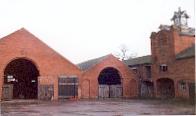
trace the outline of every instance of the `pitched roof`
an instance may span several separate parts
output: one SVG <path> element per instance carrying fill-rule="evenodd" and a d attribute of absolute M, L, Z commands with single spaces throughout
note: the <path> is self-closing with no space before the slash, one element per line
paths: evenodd
<path fill-rule="evenodd" d="M 195 44 L 190 47 L 184 50 L 176 55 L 176 59 L 181 59 L 193 57 L 195 56 Z"/>
<path fill-rule="evenodd" d="M 13 32 L 8 35 L 1 38 L 0 39 L 0 44 L 3 43 L 9 43 L 9 41 L 14 41 L 10 39 L 24 40 L 23 44 L 24 43 L 26 43 L 21 46 L 26 47 L 28 47 L 28 51 L 29 50 L 30 50 L 29 48 L 31 47 L 35 47 L 35 46 L 40 48 L 41 45 L 43 49 L 44 48 L 46 49 L 44 49 L 45 51 L 40 50 L 37 48 L 38 50 L 35 51 L 40 51 L 45 53 L 47 58 L 49 59 L 51 58 L 47 56 L 50 56 L 50 53 L 53 53 L 57 55 L 53 55 L 57 58 L 59 58 L 63 59 L 58 61 L 62 61 L 70 64 L 70 66 L 72 66 L 78 70 L 80 69 L 74 64 L 66 58 L 60 54 L 56 51 L 41 40 L 26 29 L 25 28 L 21 28 L 17 30 L 18 31 Z M 21 43 L 16 45 L 21 45 L 22 43 L 20 41 L 16 41 L 18 42 Z M 33 40 L 33 44 L 32 41 L 29 40 Z M 32 46 L 27 46 L 30 45 Z"/>
<path fill-rule="evenodd" d="M 126 60 L 123 62 L 127 65 L 132 65 L 145 64 L 151 64 L 152 63 L 151 59 L 151 55 L 146 55 L 148 56 L 144 56 L 131 59 Z"/>
<path fill-rule="evenodd" d="M 100 62 L 104 59 L 108 57 L 110 55 L 107 55 L 97 58 L 86 61 L 83 62 L 76 65 L 80 68 L 80 69 L 84 71 L 85 70 L 87 70 L 94 66 Z"/>

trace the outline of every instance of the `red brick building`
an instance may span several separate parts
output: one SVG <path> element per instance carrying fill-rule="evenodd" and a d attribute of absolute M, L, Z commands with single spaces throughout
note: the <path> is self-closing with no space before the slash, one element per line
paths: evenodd
<path fill-rule="evenodd" d="M 7 36 L 0 39 L 0 99 L 6 100 L 7 99 L 42 99 L 55 100 L 63 98 L 122 98 L 145 97 L 153 97 L 172 98 L 176 97 L 187 98 L 195 98 L 195 33 L 193 28 L 188 27 L 186 20 L 187 20 L 188 16 L 185 11 L 178 10 L 172 19 L 174 21 L 174 25 L 170 26 L 162 25 L 160 27 L 160 31 L 151 33 L 151 51 L 152 55 L 145 56 L 132 59 L 122 62 L 112 55 L 108 55 L 81 63 L 77 66 L 72 63 L 49 47 L 36 37 L 23 28 Z"/>
<path fill-rule="evenodd" d="M 136 77 L 135 76 L 132 71 L 130 71 L 128 67 L 122 62 L 112 55 L 107 55 L 102 57 L 94 59 L 78 64 L 78 65 L 82 71 L 82 92 L 81 97 L 84 98 L 117 98 L 121 97 L 124 98 L 137 97 L 137 83 L 134 77 Z"/>
<path fill-rule="evenodd" d="M 38 99 L 36 98 L 43 99 L 58 99 L 62 95 L 74 96 L 69 93 L 64 93 L 59 89 L 64 89 L 61 83 L 64 77 L 74 78 L 80 82 L 81 76 L 81 72 L 79 68 L 66 59 L 49 47 L 36 37 L 30 33 L 23 28 L 7 36 L 0 39 L 0 95 L 1 99 Z M 80 90 L 80 85 L 79 83 L 78 88 L 75 92 L 78 98 L 78 90 Z"/>
<path fill-rule="evenodd" d="M 133 97 L 137 96 L 137 84 L 134 79 L 134 75 L 124 63 L 120 61 L 112 55 L 108 55 L 104 57 L 88 61 L 89 62 L 81 63 L 78 67 L 56 52 L 36 37 L 23 28 L 7 36 L 0 39 L 0 94 L 0 98 L 4 100 L 15 99 L 45 99 L 49 100 L 53 99 L 55 100 L 63 98 L 85 98 L 126 97 Z"/>
<path fill-rule="evenodd" d="M 151 51 L 152 55 L 128 60 L 124 62 L 133 70 L 137 70 L 139 90 L 140 95 L 144 97 L 150 97 L 155 95 L 156 97 L 169 98 L 177 97 L 184 98 L 195 98 L 195 29 L 188 27 L 186 20 L 187 21 L 188 16 L 185 11 L 181 11 L 179 8 L 179 11 L 174 13 L 172 20 L 174 21 L 174 25 L 171 26 L 163 25 L 160 26 L 160 32 L 153 32 L 151 35 Z"/>

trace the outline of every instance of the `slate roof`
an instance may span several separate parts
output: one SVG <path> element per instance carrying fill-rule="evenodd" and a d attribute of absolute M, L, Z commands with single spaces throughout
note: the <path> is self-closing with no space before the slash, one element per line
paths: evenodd
<path fill-rule="evenodd" d="M 151 56 L 152 55 L 146 55 L 148 56 L 144 56 L 131 59 L 125 60 L 124 63 L 129 66 L 137 65 L 142 64 L 151 64 L 152 63 Z M 190 47 L 184 50 L 178 54 L 177 53 L 176 58 L 177 60 L 180 59 L 188 58 L 196 56 L 195 55 L 195 44 Z"/>
<path fill-rule="evenodd" d="M 195 36 L 195 28 L 191 28 L 191 27 L 185 30 L 182 30 L 180 33 L 180 35 L 191 36 Z"/>
<path fill-rule="evenodd" d="M 193 57 L 195 56 L 195 44 L 190 47 L 184 50 L 176 55 L 176 59 L 181 59 Z"/>
<path fill-rule="evenodd" d="M 127 65 L 132 65 L 145 64 L 151 64 L 152 63 L 151 59 L 151 55 L 146 55 L 148 56 L 144 56 L 131 59 L 126 60 L 123 62 Z"/>
<path fill-rule="evenodd" d="M 80 68 L 80 69 L 84 71 L 89 69 L 94 66 L 100 62 L 104 59 L 108 57 L 110 55 L 107 55 L 97 58 L 86 61 L 83 62 L 76 65 Z"/>

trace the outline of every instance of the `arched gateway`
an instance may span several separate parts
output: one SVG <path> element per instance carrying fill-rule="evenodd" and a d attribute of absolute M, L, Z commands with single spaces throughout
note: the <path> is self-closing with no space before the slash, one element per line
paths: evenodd
<path fill-rule="evenodd" d="M 6 98 L 7 97 L 11 99 L 37 99 L 38 95 L 38 80 L 39 72 L 37 68 L 33 62 L 25 58 L 20 58 L 16 59 L 7 64 L 7 65 L 4 71 L 4 83 L 3 94 L 3 98 Z"/>
<path fill-rule="evenodd" d="M 101 71 L 98 78 L 99 88 L 99 98 L 117 98 L 122 96 L 122 91 L 121 78 L 118 70 L 114 68 L 110 67 L 108 68 L 106 68 Z"/>
<path fill-rule="evenodd" d="M 162 98 L 173 98 L 175 95 L 174 81 L 172 79 L 166 78 L 160 78 L 162 79 L 158 79 L 157 82 L 158 95 Z"/>

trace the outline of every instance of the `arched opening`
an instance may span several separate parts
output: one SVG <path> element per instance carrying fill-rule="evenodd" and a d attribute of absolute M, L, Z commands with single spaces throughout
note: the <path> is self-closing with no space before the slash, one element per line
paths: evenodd
<path fill-rule="evenodd" d="M 155 96 L 154 95 L 154 87 L 153 82 L 147 81 L 142 81 L 141 84 L 141 97 L 147 98 Z"/>
<path fill-rule="evenodd" d="M 4 85 L 11 85 L 13 90 L 12 91 L 13 93 L 11 94 L 13 99 L 37 99 L 38 95 L 38 80 L 39 72 L 38 70 L 32 61 L 28 60 L 24 58 L 20 58 L 12 61 L 7 65 L 4 71 Z M 7 93 L 2 93 L 5 94 Z"/>
<path fill-rule="evenodd" d="M 122 92 L 121 79 L 119 72 L 117 69 L 109 67 L 110 68 L 106 68 L 101 71 L 98 78 L 99 88 L 99 98 L 113 98 L 120 97 L 122 96 Z"/>
<path fill-rule="evenodd" d="M 175 96 L 174 81 L 168 78 L 161 78 L 163 79 L 158 79 L 157 82 L 157 88 L 158 90 L 157 89 L 158 95 L 162 98 L 173 98 Z"/>

